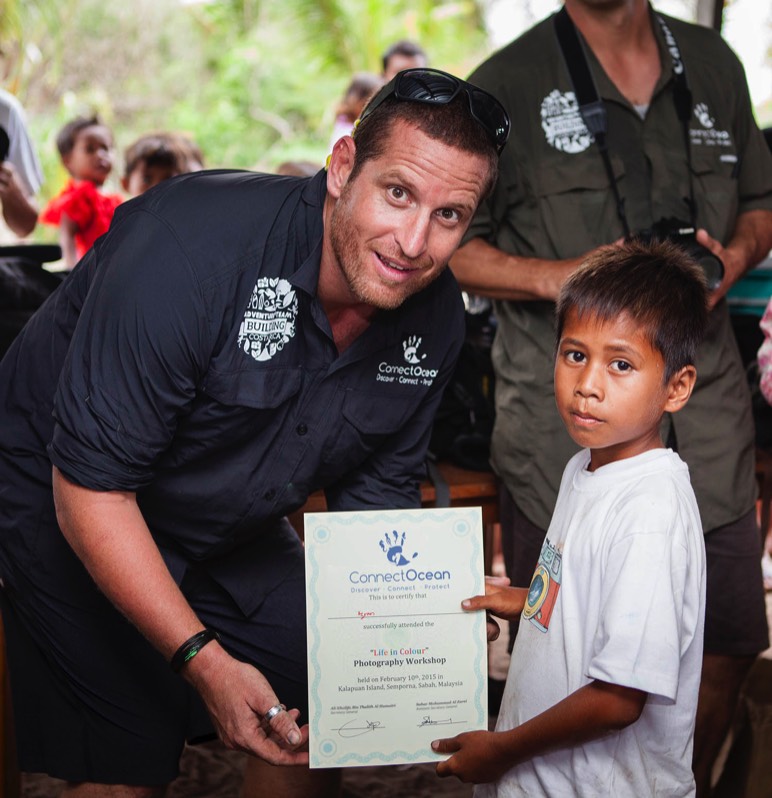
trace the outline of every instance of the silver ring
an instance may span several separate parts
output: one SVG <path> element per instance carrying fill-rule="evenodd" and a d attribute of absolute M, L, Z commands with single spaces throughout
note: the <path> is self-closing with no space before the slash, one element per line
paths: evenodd
<path fill-rule="evenodd" d="M 264 715 L 264 721 L 269 723 L 272 719 L 287 708 L 282 704 L 278 704 L 271 707 Z"/>

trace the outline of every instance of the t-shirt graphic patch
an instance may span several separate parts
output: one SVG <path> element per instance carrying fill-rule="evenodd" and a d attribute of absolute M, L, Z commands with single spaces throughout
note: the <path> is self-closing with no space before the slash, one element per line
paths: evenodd
<path fill-rule="evenodd" d="M 528 620 L 544 633 L 548 631 L 550 620 L 561 584 L 562 556 L 555 546 L 550 543 L 549 539 L 545 539 L 535 571 L 529 589 L 522 615 L 524 619 Z"/>
<path fill-rule="evenodd" d="M 556 149 L 569 154 L 575 154 L 585 151 L 591 144 L 593 139 L 581 116 L 575 94 L 571 91 L 563 93 L 556 89 L 545 97 L 541 104 L 540 112 L 541 116 L 541 123 L 548 143 Z"/>
<path fill-rule="evenodd" d="M 238 333 L 238 346 L 258 361 L 268 361 L 289 342 L 296 332 L 295 322 L 298 310 L 298 302 L 295 291 L 289 281 L 279 278 L 258 278 Z"/>

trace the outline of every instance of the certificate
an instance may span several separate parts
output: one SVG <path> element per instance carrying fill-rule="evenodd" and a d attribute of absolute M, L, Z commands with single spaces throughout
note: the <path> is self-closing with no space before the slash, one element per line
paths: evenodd
<path fill-rule="evenodd" d="M 443 760 L 447 754 L 435 754 L 429 746 L 433 740 L 487 727 L 487 646 L 485 613 L 461 611 L 461 600 L 484 592 L 481 511 L 478 507 L 305 514 L 305 538 L 309 688 L 310 766 L 314 768 L 412 763 Z"/>

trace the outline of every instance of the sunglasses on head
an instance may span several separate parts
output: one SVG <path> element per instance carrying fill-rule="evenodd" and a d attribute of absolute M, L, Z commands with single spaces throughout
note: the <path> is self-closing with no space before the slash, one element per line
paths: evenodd
<path fill-rule="evenodd" d="M 471 116 L 487 132 L 494 142 L 498 155 L 502 151 L 510 132 L 510 121 L 507 113 L 499 101 L 489 93 L 448 73 L 436 69 L 416 68 L 400 72 L 387 84 L 376 95 L 366 107 L 360 117 L 359 122 L 363 121 L 388 98 L 393 97 L 398 100 L 438 105 L 449 104 L 462 90 L 466 95 Z"/>

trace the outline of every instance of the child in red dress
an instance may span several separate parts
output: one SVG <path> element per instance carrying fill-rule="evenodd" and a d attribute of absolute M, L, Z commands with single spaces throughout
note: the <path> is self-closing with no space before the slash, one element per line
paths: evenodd
<path fill-rule="evenodd" d="M 71 269 L 100 236 L 108 230 L 115 208 L 124 200 L 119 194 L 105 194 L 99 191 L 113 168 L 114 152 L 112 133 L 97 117 L 77 117 L 62 128 L 57 137 L 57 146 L 63 163 L 71 178 L 59 195 L 51 200 L 41 213 L 40 220 L 45 223 L 58 226 L 60 231 L 60 241 L 66 268 Z"/>

